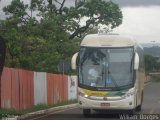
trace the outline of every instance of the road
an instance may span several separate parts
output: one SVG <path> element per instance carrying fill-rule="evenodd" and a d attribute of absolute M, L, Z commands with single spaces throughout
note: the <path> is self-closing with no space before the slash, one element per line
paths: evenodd
<path fill-rule="evenodd" d="M 141 115 L 152 114 L 152 116 L 145 116 L 143 117 L 148 117 L 147 120 L 160 120 L 160 82 L 152 82 L 145 85 L 144 102 L 142 107 L 142 111 L 139 113 L 135 113 L 137 114 L 133 115 L 129 118 L 127 119 L 135 120 L 141 117 L 139 116 Z M 32 120 L 83 120 L 81 119 L 86 120 L 97 119 L 95 120 L 104 119 L 119 120 L 121 116 L 113 114 L 111 115 L 103 115 L 93 111 L 91 116 L 87 118 L 82 115 L 82 110 L 76 107 L 74 108 L 72 108 L 64 110 L 58 111 L 51 113 L 48 115 L 46 115 L 35 118 L 29 119 Z M 157 115 L 157 114 L 159 114 L 158 118 Z M 141 118 L 142 120 L 142 115 Z M 128 118 L 123 118 L 126 119 Z M 156 115 L 153 115 L 154 114 Z"/>

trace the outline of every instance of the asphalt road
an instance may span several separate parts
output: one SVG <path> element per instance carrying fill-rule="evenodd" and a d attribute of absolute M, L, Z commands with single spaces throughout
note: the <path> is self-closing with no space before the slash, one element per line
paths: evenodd
<path fill-rule="evenodd" d="M 145 88 L 144 97 L 144 102 L 142 107 L 142 111 L 140 113 L 136 113 L 128 118 L 125 116 L 127 118 L 122 118 L 124 119 L 137 120 L 141 119 L 150 120 L 160 120 L 160 86 L 160 82 L 151 82 L 147 84 L 146 84 Z M 119 115 L 114 113 L 105 115 L 108 112 L 104 112 L 105 114 L 103 115 L 98 112 L 92 111 L 92 115 L 89 117 L 84 117 L 82 113 L 82 110 L 76 107 L 74 108 L 72 108 L 64 110 L 54 112 L 47 115 L 36 117 L 38 118 L 33 118 L 29 120 L 83 120 L 89 120 L 93 119 L 97 120 L 102 119 L 116 120 L 120 120 L 120 116 Z M 145 116 L 139 116 L 141 115 L 147 115 Z M 159 116 L 156 115 L 158 115 L 159 113 Z"/>

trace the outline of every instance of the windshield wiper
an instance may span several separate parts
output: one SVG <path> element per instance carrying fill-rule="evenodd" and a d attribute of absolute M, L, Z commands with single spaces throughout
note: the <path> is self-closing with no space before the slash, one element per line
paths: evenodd
<path fill-rule="evenodd" d="M 120 88 L 117 83 L 115 79 L 111 79 L 112 77 L 110 71 L 108 69 L 108 79 L 109 77 L 111 81 L 112 80 L 117 90 L 120 90 Z"/>
<path fill-rule="evenodd" d="M 111 81 L 113 81 L 114 84 L 117 90 L 119 90 L 119 87 L 117 83 L 115 80 L 111 78 L 111 73 L 110 74 L 109 65 L 106 66 L 106 64 L 104 64 L 104 71 L 106 73 L 107 72 L 107 75 L 105 75 L 106 77 L 105 78 L 107 78 L 109 80 L 110 79 Z M 105 86 L 107 86 L 107 83 L 106 83 L 107 81 L 105 80 Z M 108 70 L 106 70 L 107 68 Z M 109 75 L 107 76 L 107 75 Z"/>

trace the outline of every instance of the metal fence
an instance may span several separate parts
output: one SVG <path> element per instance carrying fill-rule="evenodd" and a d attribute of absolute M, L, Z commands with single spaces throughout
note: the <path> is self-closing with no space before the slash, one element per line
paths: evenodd
<path fill-rule="evenodd" d="M 2 74 L 1 81 L 1 94 L 0 92 L 1 98 L 1 108 L 9 109 L 13 108 L 17 110 L 29 108 L 33 107 L 35 105 L 44 104 L 48 105 L 55 104 L 58 102 L 75 99 L 77 98 L 77 77 L 75 76 L 70 76 L 59 74 L 53 74 L 42 72 L 38 72 L 30 71 L 19 69 L 9 68 L 5 67 Z"/>

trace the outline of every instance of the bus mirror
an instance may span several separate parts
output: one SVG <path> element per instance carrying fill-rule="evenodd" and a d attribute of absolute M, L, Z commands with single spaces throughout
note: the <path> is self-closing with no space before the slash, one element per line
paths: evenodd
<path fill-rule="evenodd" d="M 74 70 L 76 70 L 76 65 L 77 67 L 76 63 L 78 55 L 78 52 L 74 54 L 71 61 L 71 68 Z"/>
<path fill-rule="evenodd" d="M 139 66 L 139 57 L 138 53 L 135 53 L 134 64 L 134 70 L 138 70 Z"/>

